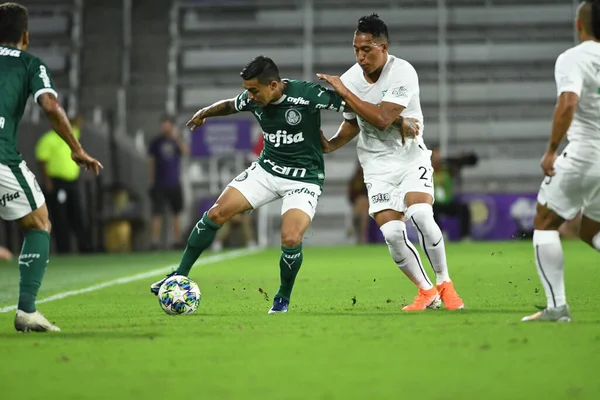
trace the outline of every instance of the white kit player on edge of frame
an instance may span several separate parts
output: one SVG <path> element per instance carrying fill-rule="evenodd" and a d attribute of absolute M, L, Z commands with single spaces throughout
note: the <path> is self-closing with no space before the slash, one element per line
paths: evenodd
<path fill-rule="evenodd" d="M 562 223 L 575 217 L 578 212 L 582 212 L 580 239 L 600 252 L 600 60 L 600 4 L 595 1 L 583 1 L 577 9 L 576 28 L 580 44 L 562 53 L 557 59 L 555 66 L 555 76 L 558 100 L 554 112 L 551 137 L 541 165 L 546 176 L 541 184 L 538 196 L 537 212 L 534 222 L 533 244 L 537 269 L 547 297 L 547 306 L 533 315 L 524 317 L 521 321 L 547 321 L 568 322 L 572 319 L 566 300 L 564 278 L 564 256 L 558 229 Z M 556 152 L 566 135 L 569 143 L 559 156 Z"/>
<path fill-rule="evenodd" d="M 431 152 L 426 148 L 421 135 L 407 139 L 392 123 L 398 116 L 417 120 L 421 133 L 423 125 L 417 72 L 409 62 L 388 54 L 388 28 L 376 13 L 359 19 L 353 42 L 357 63 L 340 77 L 318 74 L 319 78 L 328 82 L 345 100 L 352 112 L 344 112 L 344 120 L 335 136 L 328 140 L 322 138 L 324 152 L 331 152 L 347 143 L 360 133 L 357 148 L 359 160 L 363 168 L 369 199 L 369 213 L 378 224 L 396 264 L 420 290 L 412 303 L 404 307 L 404 311 L 418 311 L 428 308 L 439 308 L 442 300 L 446 309 L 453 310 L 464 308 L 464 303 L 457 293 L 449 276 L 442 233 L 434 218 L 433 210 L 434 192 L 432 175 Z M 432 284 L 424 269 L 417 251 L 407 238 L 405 220 L 410 219 L 418 231 L 421 245 L 435 272 L 436 286 Z"/>

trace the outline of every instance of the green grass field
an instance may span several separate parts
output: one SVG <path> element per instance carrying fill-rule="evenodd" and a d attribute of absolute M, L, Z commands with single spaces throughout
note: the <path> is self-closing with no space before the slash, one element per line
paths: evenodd
<path fill-rule="evenodd" d="M 288 315 L 266 315 L 278 285 L 278 249 L 271 249 L 247 256 L 196 267 L 190 276 L 199 283 L 204 297 L 199 310 L 194 315 L 173 317 L 164 314 L 147 287 L 160 276 L 77 295 L 39 305 L 39 309 L 64 331 L 57 334 L 17 334 L 12 327 L 14 312 L 0 313 L 0 399 L 148 399 L 153 398 L 246 399 L 598 399 L 600 388 L 597 372 L 600 365 L 600 293 L 595 290 L 599 275 L 597 254 L 578 242 L 565 243 L 567 292 L 574 321 L 570 324 L 522 324 L 519 318 L 535 311 L 534 305 L 546 303 L 533 263 L 531 242 L 451 244 L 447 247 L 451 276 L 468 309 L 461 311 L 434 310 L 406 315 L 400 309 L 417 293 L 413 286 L 395 266 L 384 246 L 307 248 Z M 178 253 L 52 258 L 39 299 L 177 263 Z M 15 264 L 0 264 L 0 308 L 15 303 L 19 272 Z M 269 302 L 259 290 L 267 291 Z"/>

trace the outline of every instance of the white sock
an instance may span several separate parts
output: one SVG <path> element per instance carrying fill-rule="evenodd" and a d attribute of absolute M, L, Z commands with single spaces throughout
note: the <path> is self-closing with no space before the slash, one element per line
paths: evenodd
<path fill-rule="evenodd" d="M 554 308 L 562 306 L 566 304 L 566 300 L 564 278 L 564 256 L 558 231 L 552 230 L 548 231 L 540 230 L 535 230 L 533 236 L 533 242 L 538 273 L 545 290 L 548 308 Z"/>
<path fill-rule="evenodd" d="M 594 248 L 598 251 L 600 251 L 600 233 L 599 231 L 592 239 L 592 244 Z"/>
<path fill-rule="evenodd" d="M 419 234 L 420 243 L 436 275 L 436 284 L 439 285 L 446 281 L 450 281 L 446 259 L 445 244 L 441 230 L 435 221 L 432 206 L 425 203 L 411 205 L 407 210 L 406 215 L 408 219 L 411 219 Z"/>
<path fill-rule="evenodd" d="M 417 250 L 407 238 L 406 229 L 404 222 L 398 220 L 394 220 L 386 223 L 380 227 L 382 233 L 388 246 L 392 258 L 396 263 L 399 268 L 418 288 L 426 290 L 431 289 L 433 286 L 424 269 Z"/>

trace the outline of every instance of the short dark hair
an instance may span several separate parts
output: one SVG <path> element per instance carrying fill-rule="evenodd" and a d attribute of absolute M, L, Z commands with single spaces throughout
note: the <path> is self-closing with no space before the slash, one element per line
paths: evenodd
<path fill-rule="evenodd" d="M 369 15 L 361 17 L 358 21 L 358 25 L 356 31 L 357 33 L 370 34 L 372 35 L 374 39 L 385 39 L 385 42 L 389 40 L 388 30 L 387 26 L 384 21 L 380 19 L 379 15 L 375 13 Z"/>
<path fill-rule="evenodd" d="M 584 0 L 583 3 L 589 4 L 591 8 L 590 11 L 590 26 L 585 28 L 589 30 L 589 34 L 593 35 L 596 39 L 600 39 L 600 2 L 597 0 Z"/>
<path fill-rule="evenodd" d="M 240 75 L 244 80 L 248 80 L 256 78 L 260 83 L 265 85 L 270 83 L 272 81 L 280 81 L 279 71 L 277 66 L 272 59 L 261 55 L 259 55 L 246 65 L 241 72 Z"/>
<path fill-rule="evenodd" d="M 11 2 L 0 4 L 0 42 L 5 43 L 14 44 L 19 42 L 22 36 L 28 29 L 28 13 L 25 7 L 17 3 Z"/>

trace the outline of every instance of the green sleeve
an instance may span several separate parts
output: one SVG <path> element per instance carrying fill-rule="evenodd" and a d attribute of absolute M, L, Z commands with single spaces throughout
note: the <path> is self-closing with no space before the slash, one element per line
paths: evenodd
<path fill-rule="evenodd" d="M 49 70 L 41 60 L 34 57 L 29 67 L 29 92 L 34 98 L 35 102 L 37 102 L 39 96 L 44 93 L 51 93 L 58 96 Z"/>
<path fill-rule="evenodd" d="M 337 94 L 334 90 L 326 88 L 318 84 L 306 82 L 305 98 L 310 101 L 310 106 L 317 110 L 321 110 L 325 109 L 338 112 L 342 112 L 345 106 L 345 102 L 342 97 Z"/>
<path fill-rule="evenodd" d="M 251 102 L 248 97 L 248 91 L 246 90 L 235 97 L 234 102 L 235 108 L 237 112 L 246 111 L 250 111 L 250 104 Z"/>

